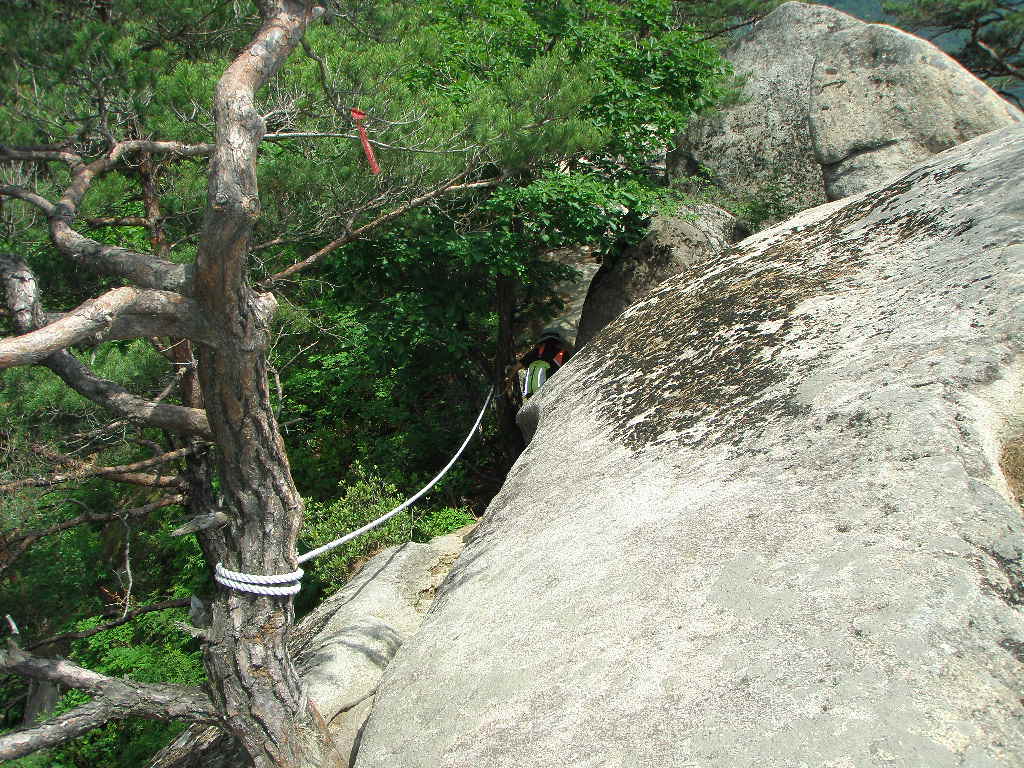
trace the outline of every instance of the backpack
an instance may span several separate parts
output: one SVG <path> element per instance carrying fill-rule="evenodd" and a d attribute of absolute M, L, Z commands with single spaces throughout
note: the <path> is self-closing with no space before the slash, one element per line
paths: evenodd
<path fill-rule="evenodd" d="M 526 376 L 523 391 L 524 398 L 528 398 L 537 392 L 544 383 L 548 377 L 551 366 L 549 362 L 542 360 L 537 360 L 529 365 L 526 371 Z"/>

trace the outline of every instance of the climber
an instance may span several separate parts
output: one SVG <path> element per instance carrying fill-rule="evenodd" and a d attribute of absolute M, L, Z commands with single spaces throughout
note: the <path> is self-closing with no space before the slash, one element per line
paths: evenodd
<path fill-rule="evenodd" d="M 525 380 L 522 384 L 523 398 L 528 398 L 536 392 L 571 356 L 571 348 L 560 329 L 553 327 L 548 327 L 542 333 L 535 347 L 518 361 L 520 368 L 525 369 Z"/>

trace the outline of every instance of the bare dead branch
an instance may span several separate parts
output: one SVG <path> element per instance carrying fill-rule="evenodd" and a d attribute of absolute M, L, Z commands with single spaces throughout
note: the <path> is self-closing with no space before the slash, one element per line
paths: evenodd
<path fill-rule="evenodd" d="M 107 722 L 135 717 L 159 720 L 183 720 L 191 722 L 216 723 L 218 718 L 209 696 L 197 687 L 168 684 L 145 684 L 123 679 L 109 677 L 80 667 L 62 659 L 50 659 L 34 656 L 9 643 L 5 650 L 0 650 L 0 671 L 40 680 L 45 680 L 83 691 L 94 696 L 93 700 L 81 707 L 32 727 L 0 736 L 0 760 L 10 760 L 44 748 L 63 743 Z"/>
<path fill-rule="evenodd" d="M 1024 69 L 1016 66 L 1004 57 L 999 54 L 992 46 L 979 38 L 973 41 L 986 52 L 1008 72 L 1013 76 L 1024 81 Z"/>
<path fill-rule="evenodd" d="M 717 29 L 696 40 L 696 43 L 706 42 L 717 38 L 739 29 L 755 24 L 763 18 L 764 14 L 756 14 L 741 21 Z"/>
<path fill-rule="evenodd" d="M 95 477 L 101 477 L 121 482 L 156 487 L 177 487 L 182 482 L 175 476 L 145 475 L 134 474 L 139 471 L 180 459 L 198 453 L 202 446 L 192 445 L 133 463 L 115 466 L 99 467 L 53 451 L 41 446 L 33 446 L 34 452 L 58 463 L 75 467 L 75 471 L 51 475 L 47 477 L 26 478 L 0 485 L 0 492 L 8 492 L 29 487 L 47 487 L 66 482 L 75 482 Z"/>
<path fill-rule="evenodd" d="M 90 226 L 98 227 L 103 226 L 128 227 L 149 227 L 149 219 L 142 217 L 88 217 L 82 220 Z"/>
<path fill-rule="evenodd" d="M 90 172 L 94 175 L 115 166 L 125 157 L 137 153 L 145 153 L 166 155 L 172 159 L 208 156 L 212 151 L 214 145 L 207 143 L 193 144 L 171 141 L 157 141 L 140 139 L 115 142 L 107 154 L 88 165 L 93 167 Z M 60 161 L 66 163 L 74 174 L 87 168 L 81 156 L 66 149 L 39 147 L 20 147 L 0 144 L 0 160 L 27 161 Z"/>
<path fill-rule="evenodd" d="M 458 182 L 470 172 L 468 168 L 425 193 L 408 201 L 404 204 L 378 217 L 372 221 L 337 238 L 306 258 L 271 276 L 263 282 L 264 288 L 284 279 L 319 262 L 327 255 L 340 247 L 363 237 L 374 229 L 402 215 L 408 211 L 456 187 Z"/>
<path fill-rule="evenodd" d="M 250 248 L 250 253 L 255 253 L 276 246 L 291 243 L 300 242 L 300 240 L 293 238 L 277 237 L 270 240 L 254 245 Z"/>
<path fill-rule="evenodd" d="M 4 572 L 36 542 L 44 538 L 86 523 L 107 522 L 127 517 L 136 518 L 146 517 L 155 510 L 185 502 L 185 496 L 180 494 L 160 499 L 152 503 L 131 509 L 101 513 L 85 512 L 77 516 L 45 528 L 26 532 L 15 531 L 0 537 L 0 575 Z"/>
<path fill-rule="evenodd" d="M 102 340 L 143 338 L 159 332 L 212 343 L 213 336 L 206 327 L 194 301 L 177 294 L 163 291 L 147 291 L 129 287 L 120 287 L 87 302 L 56 320 L 22 335 L 0 339 L 0 369 L 14 366 L 35 364 L 57 351 L 86 340 L 96 343 Z"/>
<path fill-rule="evenodd" d="M 447 188 L 445 192 L 452 192 L 488 188 L 497 186 L 505 180 L 505 176 L 493 179 L 485 180 L 454 185 Z"/>
<path fill-rule="evenodd" d="M 168 475 L 122 472 L 97 471 L 91 474 L 80 476 L 76 473 L 59 474 L 44 478 L 27 478 L 0 486 L 0 491 L 11 491 L 26 488 L 48 487 L 68 482 L 74 482 L 93 477 L 99 477 L 117 482 L 145 487 L 174 489 L 183 487 L 184 481 L 176 475 Z"/>
<path fill-rule="evenodd" d="M 61 633 L 32 643 L 25 646 L 25 650 L 29 650 L 71 640 L 83 639 L 117 627 L 129 622 L 141 615 L 157 611 L 180 607 L 186 607 L 190 605 L 190 597 L 180 599 L 172 599 L 140 607 L 132 610 L 123 616 L 113 621 L 99 625 L 90 629 L 81 631 Z"/>

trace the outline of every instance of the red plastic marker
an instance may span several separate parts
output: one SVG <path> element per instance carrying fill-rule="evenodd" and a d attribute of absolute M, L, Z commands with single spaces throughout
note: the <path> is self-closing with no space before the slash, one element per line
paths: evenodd
<path fill-rule="evenodd" d="M 371 145 L 369 141 L 367 131 L 362 122 L 366 117 L 366 113 L 353 107 L 350 111 L 353 119 L 359 132 L 364 153 L 370 165 L 372 174 L 376 175 L 380 173 L 380 168 L 377 162 Z"/>

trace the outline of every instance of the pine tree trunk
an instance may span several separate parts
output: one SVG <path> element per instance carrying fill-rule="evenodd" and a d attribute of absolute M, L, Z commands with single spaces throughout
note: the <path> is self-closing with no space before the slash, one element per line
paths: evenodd
<path fill-rule="evenodd" d="M 516 363 L 513 318 L 515 303 L 515 282 L 512 277 L 498 276 L 496 283 L 496 300 L 499 322 L 496 361 L 496 380 L 499 384 L 496 401 L 502 448 L 509 468 L 525 448 L 525 442 L 516 422 L 516 415 L 522 403 L 516 378 L 507 374 L 508 368 Z"/>
<path fill-rule="evenodd" d="M 216 473 L 228 525 L 201 536 L 205 552 L 231 570 L 264 575 L 296 570 L 296 542 L 303 506 L 292 479 L 284 446 L 271 406 L 267 376 L 268 324 L 276 303 L 271 296 L 256 294 L 247 281 L 247 259 L 253 225 L 259 213 L 255 158 L 265 128 L 254 104 L 255 93 L 271 77 L 299 43 L 312 14 L 312 3 L 294 0 L 260 3 L 265 21 L 246 50 L 237 57 L 219 81 L 215 98 L 216 146 L 210 164 L 207 208 L 201 233 L 195 282 L 195 297 L 220 336 L 214 343 L 198 345 L 197 353 L 203 401 L 218 450 Z M 306 697 L 285 644 L 294 613 L 291 598 L 263 596 L 221 588 L 212 606 L 212 621 L 204 651 L 211 696 L 227 727 L 248 752 L 257 768 L 342 765 L 341 757 L 333 750 L 326 726 Z"/>

